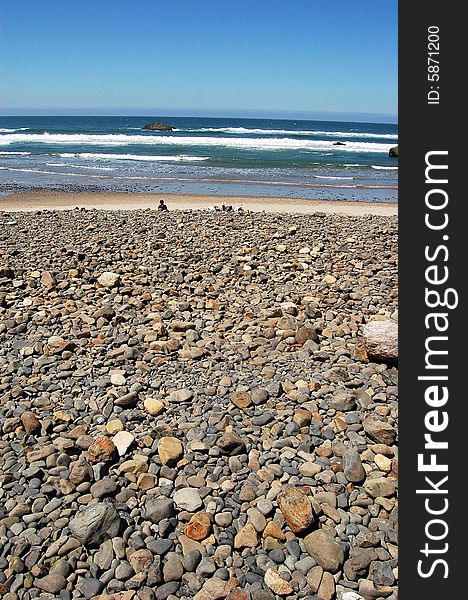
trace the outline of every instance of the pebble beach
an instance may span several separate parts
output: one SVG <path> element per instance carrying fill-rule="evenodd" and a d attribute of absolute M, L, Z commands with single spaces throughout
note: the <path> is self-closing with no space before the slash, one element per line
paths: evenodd
<path fill-rule="evenodd" d="M 1 198 L 0 227 L 0 596 L 6 600 L 54 599 L 71 600 L 285 600 L 398 600 L 398 371 L 396 333 L 398 317 L 396 204 L 285 202 L 243 198 L 243 213 L 207 211 L 208 198 L 196 204 L 166 195 L 170 211 L 156 212 L 157 195 L 118 203 L 114 197 L 27 192 Z"/>

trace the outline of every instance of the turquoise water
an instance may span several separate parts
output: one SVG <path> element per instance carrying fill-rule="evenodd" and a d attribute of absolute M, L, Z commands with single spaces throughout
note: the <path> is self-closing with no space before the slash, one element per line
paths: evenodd
<path fill-rule="evenodd" d="M 392 124 L 266 119 L 154 117 L 0 117 L 0 191 L 28 189 L 57 189 L 246 195 L 315 199 L 322 198 L 341 200 L 398 201 L 398 173 L 397 160 L 388 156 L 388 149 L 398 143 L 397 126 Z M 145 124 L 153 121 L 168 123 L 175 128 L 170 133 L 142 130 Z"/>

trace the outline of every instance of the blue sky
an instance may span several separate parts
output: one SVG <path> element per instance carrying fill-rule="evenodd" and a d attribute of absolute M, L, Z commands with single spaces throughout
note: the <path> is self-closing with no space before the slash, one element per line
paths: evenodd
<path fill-rule="evenodd" d="M 0 0 L 0 114 L 144 114 L 256 116 L 327 116 L 337 118 L 357 113 L 370 119 L 397 121 L 397 0 Z"/>

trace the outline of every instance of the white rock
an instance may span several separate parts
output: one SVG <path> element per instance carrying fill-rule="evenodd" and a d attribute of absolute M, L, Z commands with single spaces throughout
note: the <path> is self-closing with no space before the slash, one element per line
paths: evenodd
<path fill-rule="evenodd" d="M 398 360 L 398 323 L 391 320 L 384 320 L 382 321 L 372 321 L 364 325 L 363 332 L 366 350 L 370 357 L 385 360 Z"/>
<path fill-rule="evenodd" d="M 120 275 L 116 273 L 110 272 L 103 272 L 99 277 L 97 281 L 102 286 L 107 288 L 111 288 L 116 286 L 120 281 Z"/>
<path fill-rule="evenodd" d="M 111 381 L 112 385 L 118 386 L 122 386 L 125 385 L 126 381 L 125 377 L 123 375 L 116 373 L 115 373 L 111 375 Z"/>
<path fill-rule="evenodd" d="M 117 449 L 119 456 L 123 456 L 134 441 L 135 439 L 134 435 L 127 431 L 119 431 L 112 439 Z"/>
<path fill-rule="evenodd" d="M 364 600 L 364 598 L 359 594 L 355 592 L 348 591 L 344 593 L 340 596 L 340 600 Z"/>

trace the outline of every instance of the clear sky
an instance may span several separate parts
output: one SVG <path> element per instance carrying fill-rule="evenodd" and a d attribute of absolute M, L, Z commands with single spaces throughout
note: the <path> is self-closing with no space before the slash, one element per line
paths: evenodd
<path fill-rule="evenodd" d="M 144 114 L 236 116 L 326 116 L 337 118 L 357 113 L 370 119 L 397 121 L 397 61 L 398 55 L 397 0 L 0 0 L 0 114 Z"/>

